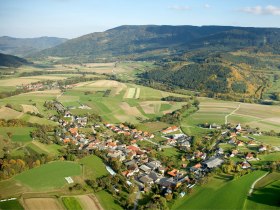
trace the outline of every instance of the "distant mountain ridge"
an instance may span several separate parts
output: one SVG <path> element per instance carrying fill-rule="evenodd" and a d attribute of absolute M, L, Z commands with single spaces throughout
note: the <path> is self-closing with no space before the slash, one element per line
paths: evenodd
<path fill-rule="evenodd" d="M 56 56 L 69 59 L 73 61 L 88 62 L 102 60 L 135 59 L 136 60 L 154 59 L 178 55 L 180 56 L 182 53 L 199 49 L 205 49 L 213 51 L 229 51 L 251 47 L 257 47 L 259 50 L 265 46 L 266 50 L 280 52 L 280 28 L 259 28 L 245 27 L 223 26 L 196 26 L 142 25 L 137 26 L 131 25 L 124 25 L 102 32 L 91 33 L 74 39 L 69 40 L 57 46 L 41 51 L 36 57 Z"/>
<path fill-rule="evenodd" d="M 66 41 L 68 39 L 62 38 L 52 37 L 48 37 L 28 38 L 16 38 L 7 36 L 4 36 L 0 37 L 0 53 L 10 54 L 13 55 L 20 56 L 24 57 L 32 53 L 35 53 L 45 49 L 53 47 L 62 43 Z"/>

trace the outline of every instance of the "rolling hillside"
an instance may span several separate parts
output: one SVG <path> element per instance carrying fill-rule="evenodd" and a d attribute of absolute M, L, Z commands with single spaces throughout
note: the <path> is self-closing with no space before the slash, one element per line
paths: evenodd
<path fill-rule="evenodd" d="M 26 56 L 31 53 L 33 53 L 58 45 L 66 41 L 67 39 L 62 38 L 50 37 L 28 38 L 16 38 L 5 36 L 1 37 L 0 38 L 0 52 L 3 53 L 8 54 L 25 57 Z"/>
<path fill-rule="evenodd" d="M 28 61 L 22 58 L 15 56 L 4 54 L 0 53 L 0 66 L 11 67 L 18 67 L 22 65 L 30 63 Z"/>

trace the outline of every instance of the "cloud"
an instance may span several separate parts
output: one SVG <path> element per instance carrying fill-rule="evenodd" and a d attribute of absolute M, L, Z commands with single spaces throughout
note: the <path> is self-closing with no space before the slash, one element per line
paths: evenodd
<path fill-rule="evenodd" d="M 204 6 L 203 7 L 208 9 L 208 8 L 212 7 L 208 4 L 204 4 Z"/>
<path fill-rule="evenodd" d="M 191 7 L 187 6 L 183 6 L 173 5 L 174 6 L 170 6 L 169 9 L 177 11 L 184 11 L 191 10 Z"/>
<path fill-rule="evenodd" d="M 241 12 L 250 13 L 248 14 L 263 15 L 280 15 L 280 7 L 278 7 L 271 5 L 269 5 L 265 7 L 260 6 L 250 7 L 248 7 L 240 9 Z"/>

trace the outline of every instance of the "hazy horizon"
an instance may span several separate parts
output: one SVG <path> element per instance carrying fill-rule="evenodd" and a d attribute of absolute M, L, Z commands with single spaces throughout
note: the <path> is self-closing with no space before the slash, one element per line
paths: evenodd
<path fill-rule="evenodd" d="M 29 0 L 24 1 L 16 0 L 0 1 L 0 36 L 8 36 L 20 38 L 42 37 L 43 36 L 53 37 L 72 38 L 91 33 L 104 31 L 108 29 L 124 25 L 191 25 L 198 26 L 207 25 L 230 26 L 253 27 L 280 27 L 280 2 L 276 0 L 249 0 L 245 2 L 240 0 L 234 1 L 229 0 L 225 1 L 211 0 L 157 0 L 151 1 L 145 0 L 139 1 L 119 0 L 121 1 L 106 0 L 102 1 L 90 0 L 47 0 L 43 1 Z"/>

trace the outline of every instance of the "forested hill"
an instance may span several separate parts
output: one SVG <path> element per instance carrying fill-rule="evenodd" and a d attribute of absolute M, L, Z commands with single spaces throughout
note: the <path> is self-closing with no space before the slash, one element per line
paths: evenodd
<path fill-rule="evenodd" d="M 102 32 L 93 33 L 76 38 L 49 49 L 44 50 L 39 54 L 34 55 L 34 57 L 39 57 L 54 56 L 67 58 L 74 62 L 88 62 L 102 60 L 116 60 L 121 59 L 126 60 L 130 59 L 141 60 L 145 60 L 150 59 L 154 60 L 172 56 L 179 56 L 184 52 L 201 49 L 206 49 L 212 51 L 229 51 L 251 47 L 261 50 L 280 53 L 280 29 L 276 28 L 257 28 L 241 27 L 219 26 L 204 26 L 200 27 L 194 26 L 169 26 L 145 25 L 143 26 L 121 26 Z"/>
<path fill-rule="evenodd" d="M 25 64 L 29 64 L 30 63 L 26 60 L 22 58 L 15 56 L 4 54 L 0 53 L 0 66 L 11 67 L 18 67 Z"/>
<path fill-rule="evenodd" d="M 48 37 L 28 38 L 17 38 L 5 36 L 1 37 L 0 38 L 0 53 L 2 53 L 14 55 L 23 57 L 29 55 L 30 53 L 34 53 L 48 48 L 53 47 L 62 43 L 66 41 L 68 39 L 53 37 Z"/>

